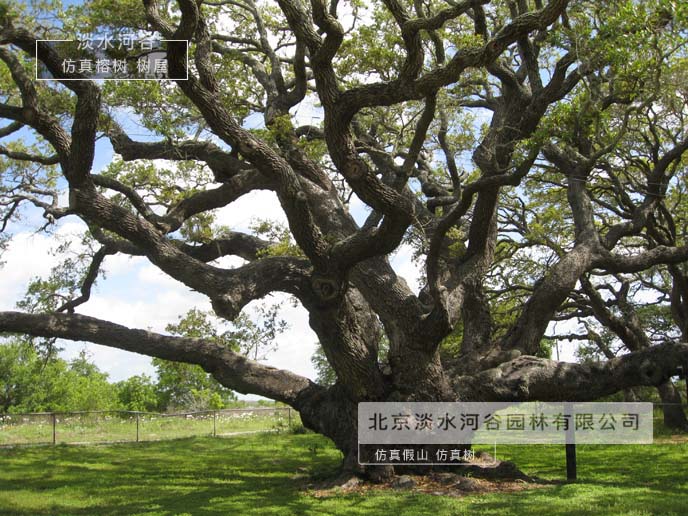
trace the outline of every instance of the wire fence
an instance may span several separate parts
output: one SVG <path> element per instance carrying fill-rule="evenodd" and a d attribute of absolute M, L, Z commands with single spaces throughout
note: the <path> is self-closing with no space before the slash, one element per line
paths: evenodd
<path fill-rule="evenodd" d="M 101 411 L 0 414 L 0 447 L 28 445 L 71 444 L 92 444 L 126 442 L 155 441 L 200 436 L 218 437 L 263 432 L 288 431 L 301 423 L 297 412 L 288 407 L 261 407 L 199 411 L 168 414 L 117 410 Z M 681 407 L 685 413 L 688 405 L 684 403 L 654 403 L 654 438 L 664 438 L 674 435 L 678 430 L 664 426 L 664 407 Z"/>
<path fill-rule="evenodd" d="M 286 431 L 299 422 L 298 414 L 287 407 L 212 410 L 169 414 L 129 411 L 100 411 L 6 414 L 0 415 L 0 447 L 22 445 L 67 444 L 85 444 L 150 441 L 199 436 L 223 436 L 272 431 Z"/>

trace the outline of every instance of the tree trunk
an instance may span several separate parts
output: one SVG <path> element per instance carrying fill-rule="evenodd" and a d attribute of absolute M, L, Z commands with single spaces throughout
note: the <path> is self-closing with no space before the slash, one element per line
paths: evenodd
<path fill-rule="evenodd" d="M 657 387 L 663 406 L 664 423 L 668 428 L 684 430 L 688 430 L 688 421 L 682 407 L 682 400 L 678 390 L 671 380 L 670 380 Z"/>
<path fill-rule="evenodd" d="M 330 438 L 343 455 L 341 476 L 358 475 L 376 482 L 388 481 L 396 474 L 401 472 L 428 473 L 433 469 L 429 466 L 360 465 L 358 461 L 358 402 L 351 399 L 351 389 L 337 384 L 330 389 L 322 392 L 316 397 L 311 397 L 297 406 L 304 426 Z M 450 387 L 444 376 L 437 353 L 426 354 L 418 353 L 417 360 L 397 379 L 400 383 L 395 382 L 391 377 L 385 377 L 388 383 L 385 394 L 382 399 L 359 401 L 457 401 L 456 395 Z"/>
<path fill-rule="evenodd" d="M 310 397 L 301 404 L 297 404 L 297 408 L 304 426 L 331 439 L 343 455 L 341 470 L 342 476 L 351 475 L 356 475 L 365 477 L 375 481 L 380 481 L 392 478 L 394 474 L 393 466 L 362 466 L 358 461 L 357 403 L 352 401 L 348 395 L 348 390 L 338 384 L 330 389 L 321 393 L 315 397 Z"/>

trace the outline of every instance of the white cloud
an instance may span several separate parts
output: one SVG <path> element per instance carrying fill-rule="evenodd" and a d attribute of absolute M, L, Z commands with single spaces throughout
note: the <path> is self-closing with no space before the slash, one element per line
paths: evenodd
<path fill-rule="evenodd" d="M 317 375 L 310 358 L 317 348 L 318 337 L 309 326 L 308 313 L 300 304 L 294 305 L 288 294 L 276 293 L 266 299 L 268 304 L 282 302 L 280 317 L 289 323 L 289 328 L 276 339 L 277 349 L 269 355 L 263 363 L 278 368 L 287 370 L 314 380 Z M 261 301 L 254 301 L 244 309 L 253 317 L 256 313 L 255 308 L 260 305 Z"/>
<path fill-rule="evenodd" d="M 216 219 L 217 224 L 227 226 L 234 230 L 241 231 L 247 231 L 249 227 L 255 219 L 265 219 L 274 220 L 286 225 L 287 219 L 274 192 L 262 190 L 250 192 L 224 208 L 218 210 Z"/>
<path fill-rule="evenodd" d="M 125 275 L 131 273 L 146 263 L 148 263 L 146 258 L 138 256 L 131 256 L 123 254 L 114 254 L 106 257 L 102 267 L 106 274 L 106 276 L 110 278 Z"/>
<path fill-rule="evenodd" d="M 372 211 L 370 207 L 366 204 L 354 193 L 351 197 L 348 208 L 351 215 L 359 226 L 362 226 L 370 213 Z"/>
<path fill-rule="evenodd" d="M 4 264 L 0 269 L 0 282 L 3 286 L 3 294 L 0 298 L 0 309 L 12 309 L 25 292 L 29 282 L 35 277 L 48 275 L 52 267 L 56 266 L 60 261 L 60 257 L 53 255 L 51 251 L 65 239 L 72 239 L 82 233 L 85 226 L 78 222 L 68 222 L 60 225 L 53 236 L 43 233 L 24 231 L 14 235 L 2 257 Z M 76 251 L 79 247 L 79 243 L 75 242 L 72 247 Z"/>
<path fill-rule="evenodd" d="M 211 309 L 208 300 L 204 297 L 158 271 L 143 258 L 139 257 L 129 258 L 115 255 L 106 261 L 107 280 L 101 280 L 94 292 L 90 301 L 76 309 L 80 313 L 133 328 L 146 329 L 164 333 L 167 325 L 175 322 L 191 308 L 196 307 L 205 310 Z M 85 348 L 91 355 L 93 360 L 100 369 L 109 374 L 112 381 L 118 381 L 134 375 L 144 373 L 154 377 L 155 372 L 149 357 L 106 346 L 80 342 L 60 342 L 65 351 L 61 355 L 67 359 L 75 358 L 80 350 Z"/>
<path fill-rule="evenodd" d="M 568 362 L 578 362 L 576 354 L 581 341 L 556 340 L 552 352 L 552 359 Z M 576 320 L 568 320 L 564 321 L 558 321 L 550 322 L 546 334 L 551 335 L 559 334 L 560 335 L 581 333 L 581 327 Z"/>
<path fill-rule="evenodd" d="M 243 258 L 236 256 L 230 256 L 224 256 L 210 263 L 214 266 L 219 268 L 230 269 L 237 268 L 249 262 Z"/>
<path fill-rule="evenodd" d="M 123 380 L 135 375 L 145 374 L 151 377 L 155 377 L 155 370 L 150 357 L 113 348 L 90 343 L 74 343 L 70 342 L 63 345 L 64 351 L 60 354 L 64 359 L 69 360 L 76 358 L 81 350 L 85 349 L 100 370 L 108 373 L 110 382 L 115 382 Z"/>
<path fill-rule="evenodd" d="M 152 286 L 158 288 L 164 288 L 173 289 L 182 286 L 182 283 L 169 276 L 152 264 L 148 264 L 139 268 L 137 275 L 138 280 L 146 284 L 146 288 L 150 288 Z"/>
<path fill-rule="evenodd" d="M 5 309 L 13 309 L 16 302 L 25 291 L 29 281 L 34 277 L 48 274 L 57 261 L 49 252 L 52 245 L 51 241 L 44 235 L 40 234 L 21 233 L 14 236 L 2 258 L 4 265 L 0 270 L 0 282 L 3 286 L 3 294 L 0 300 L 0 308 Z"/>
<path fill-rule="evenodd" d="M 164 332 L 167 325 L 175 322 L 192 307 L 210 311 L 210 300 L 163 273 L 143 257 L 131 257 L 124 255 L 107 256 L 103 266 L 107 277 L 99 280 L 88 303 L 79 307 L 77 312 L 130 327 Z M 50 251 L 64 239 L 73 237 L 75 247 L 85 226 L 78 222 L 61 223 L 54 236 L 41 233 L 22 232 L 15 235 L 3 257 L 5 265 L 0 271 L 0 281 L 3 285 L 3 295 L 0 299 L 0 309 L 14 310 L 16 301 L 22 297 L 30 280 L 36 276 L 45 276 L 60 260 L 60 256 L 53 256 Z M 270 355 L 265 363 L 313 378 L 316 374 L 310 362 L 317 338 L 308 326 L 308 315 L 304 308 L 285 303 L 281 315 L 289 322 L 290 328 L 278 338 L 278 349 Z M 64 348 L 63 357 L 69 359 L 76 357 L 81 349 L 87 349 L 98 367 L 109 374 L 112 381 L 118 381 L 136 374 L 155 375 L 150 357 L 90 343 L 64 341 L 59 344 Z M 245 229 L 253 217 L 270 218 L 285 221 L 272 192 L 255 192 L 251 197 L 230 210 L 226 215 Z M 227 257 L 217 262 L 219 267 L 238 267 L 245 261 L 236 257 Z M 253 305 L 246 309 L 255 316 Z M 257 212 L 259 206 L 268 209 Z"/>
<path fill-rule="evenodd" d="M 164 332 L 167 324 L 175 322 L 190 309 L 196 306 L 202 309 L 209 309 L 209 304 L 205 298 L 196 293 L 168 289 L 152 292 L 151 295 L 144 298 L 124 298 L 109 296 L 95 296 L 87 303 L 78 308 L 80 313 L 133 328 L 148 329 L 158 332 Z"/>
<path fill-rule="evenodd" d="M 390 262 L 397 275 L 405 279 L 410 289 L 417 295 L 422 287 L 424 272 L 422 269 L 422 264 L 413 261 L 413 249 L 410 245 L 402 244 L 391 258 Z"/>

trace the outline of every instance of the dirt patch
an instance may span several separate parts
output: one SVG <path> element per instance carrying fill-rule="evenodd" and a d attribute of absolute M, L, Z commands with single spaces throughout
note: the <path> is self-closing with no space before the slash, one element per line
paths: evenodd
<path fill-rule="evenodd" d="M 673 434 L 654 438 L 652 443 L 659 444 L 677 444 L 688 443 L 688 434 Z"/>
<path fill-rule="evenodd" d="M 323 498 L 340 495 L 344 493 L 353 493 L 364 494 L 377 491 L 389 491 L 409 493 L 421 493 L 442 496 L 460 497 L 471 494 L 500 493 L 513 492 L 546 487 L 553 483 L 542 481 L 526 481 L 521 479 L 509 480 L 488 479 L 441 473 L 443 474 L 417 475 L 404 475 L 383 483 L 372 483 L 354 477 L 333 487 L 330 483 L 313 484 L 305 486 L 309 493 L 317 498 Z"/>

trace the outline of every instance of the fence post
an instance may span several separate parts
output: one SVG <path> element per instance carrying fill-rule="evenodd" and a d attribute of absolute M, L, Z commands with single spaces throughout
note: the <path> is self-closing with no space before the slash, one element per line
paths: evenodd
<path fill-rule="evenodd" d="M 136 442 L 139 442 L 139 428 L 140 412 L 137 411 L 136 414 Z"/>
<path fill-rule="evenodd" d="M 217 414 L 217 410 L 214 410 L 213 413 L 213 437 L 216 437 L 216 426 Z"/>
<path fill-rule="evenodd" d="M 573 481 L 577 480 L 577 475 L 576 452 L 576 444 L 566 444 L 566 457 L 567 481 Z"/>
<path fill-rule="evenodd" d="M 53 433 L 52 444 L 55 445 L 56 443 L 56 414 L 54 413 L 52 413 L 52 423 Z"/>
<path fill-rule="evenodd" d="M 575 418 L 573 409 L 573 405 L 569 403 L 564 403 L 564 413 L 570 415 L 566 428 L 566 443 L 565 448 L 567 481 L 577 481 L 576 447 L 575 442 Z"/>

